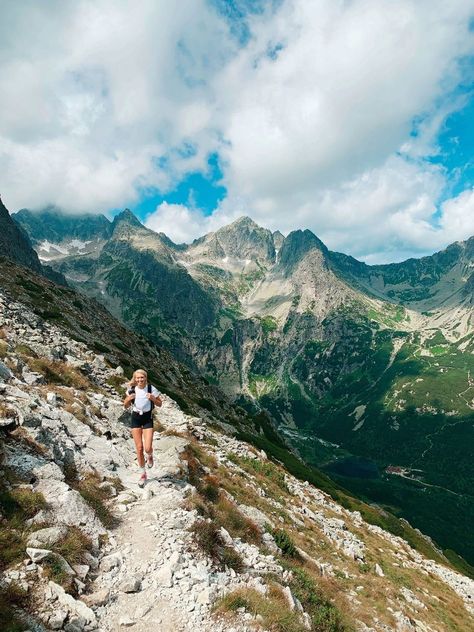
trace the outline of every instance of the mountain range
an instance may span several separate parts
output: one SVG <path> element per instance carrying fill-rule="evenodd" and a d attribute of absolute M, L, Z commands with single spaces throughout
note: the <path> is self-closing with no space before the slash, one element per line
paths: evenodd
<path fill-rule="evenodd" d="M 215 385 L 251 415 L 266 412 L 287 442 L 307 463 L 318 466 L 349 490 L 408 520 L 434 538 L 441 548 L 454 551 L 474 563 L 474 546 L 466 536 L 473 521 L 472 484 L 474 385 L 473 301 L 474 297 L 474 236 L 431 256 L 388 265 L 369 266 L 343 254 L 330 251 L 310 230 L 296 230 L 287 236 L 262 228 L 246 216 L 189 244 L 174 244 L 166 235 L 146 229 L 128 209 L 110 221 L 102 216 L 71 216 L 51 207 L 40 213 L 23 210 L 12 215 L 21 232 L 28 235 L 42 263 L 47 263 L 73 287 L 104 305 L 113 315 L 147 339 L 163 347 L 211 385 Z"/>

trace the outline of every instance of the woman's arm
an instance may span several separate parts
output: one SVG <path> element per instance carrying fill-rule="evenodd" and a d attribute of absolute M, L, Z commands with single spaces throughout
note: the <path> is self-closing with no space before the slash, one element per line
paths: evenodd
<path fill-rule="evenodd" d="M 125 408 L 128 408 L 135 398 L 135 393 L 130 393 L 132 394 L 127 394 L 125 398 L 124 399 L 123 404 Z"/>
<path fill-rule="evenodd" d="M 161 399 L 159 391 L 154 387 L 152 387 L 152 392 L 147 394 L 147 398 L 153 402 L 156 406 L 161 407 L 162 405 L 162 399 Z"/>

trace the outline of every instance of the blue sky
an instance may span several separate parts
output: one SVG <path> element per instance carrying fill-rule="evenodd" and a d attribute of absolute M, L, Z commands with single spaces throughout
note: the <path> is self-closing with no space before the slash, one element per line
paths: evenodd
<path fill-rule="evenodd" d="M 66 3 L 56 0 L 14 2 L 5 0 L 0 28 L 0 163 L 3 199 L 12 211 L 55 204 L 68 212 L 114 213 L 128 206 L 152 229 L 164 232 L 176 241 L 188 241 L 247 214 L 263 226 L 286 233 L 297 228 L 310 228 L 330 247 L 374 264 L 427 254 L 474 234 L 473 110 L 474 0 L 431 1 L 407 0 L 180 0 L 179 10 L 165 2 L 93 0 Z"/>

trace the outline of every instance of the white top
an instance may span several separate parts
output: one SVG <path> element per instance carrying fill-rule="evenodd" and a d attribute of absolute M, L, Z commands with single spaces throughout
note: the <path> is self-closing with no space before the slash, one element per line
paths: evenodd
<path fill-rule="evenodd" d="M 151 410 L 151 402 L 148 398 L 148 384 L 142 389 L 135 385 L 135 398 L 133 402 L 133 410 L 140 412 L 147 412 Z M 151 386 L 151 394 L 156 397 L 160 395 L 159 391 L 153 386 Z"/>

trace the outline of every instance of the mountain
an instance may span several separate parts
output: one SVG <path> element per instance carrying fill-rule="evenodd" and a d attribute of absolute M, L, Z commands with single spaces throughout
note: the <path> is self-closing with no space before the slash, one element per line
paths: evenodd
<path fill-rule="evenodd" d="M 39 273 L 61 285 L 67 285 L 66 281 L 62 274 L 54 270 L 46 265 L 42 265 L 38 256 L 32 245 L 28 232 L 16 223 L 12 217 L 0 198 L 0 257 L 4 257 L 9 261 L 15 262 Z"/>
<path fill-rule="evenodd" d="M 41 270 L 41 264 L 28 236 L 28 232 L 20 229 L 18 225 L 12 220 L 6 207 L 0 199 L 0 255 L 9 258 L 38 272 Z"/>
<path fill-rule="evenodd" d="M 38 253 L 41 260 L 45 261 L 71 254 L 83 255 L 97 251 L 110 236 L 112 231 L 112 223 L 102 215 L 74 215 L 66 214 L 56 207 L 48 207 L 40 212 L 33 212 L 24 208 L 13 215 L 15 222 L 24 229 L 29 236 Z"/>
<path fill-rule="evenodd" d="M 103 307 L 69 288 L 61 288 L 24 267 L 13 264 L 8 272 L 0 265 L 0 392 L 2 396 L 0 423 L 0 513 L 0 630 L 76 631 L 117 630 L 131 626 L 140 631 L 248 632 L 251 628 L 276 632 L 388 632 L 464 631 L 472 628 L 474 581 L 454 569 L 430 541 L 408 525 L 375 508 L 362 504 L 333 486 L 338 502 L 319 487 L 331 482 L 296 459 L 267 432 L 248 434 L 254 445 L 234 435 L 252 432 L 252 420 L 160 349 L 114 320 Z M 121 399 L 134 363 L 150 367 L 153 381 L 163 392 L 163 405 L 155 418 L 154 465 L 143 490 L 138 489 L 134 447 Z M 399 528 L 397 537 L 381 528 L 386 524 Z M 198 402 L 204 392 L 210 398 L 205 407 Z"/>
<path fill-rule="evenodd" d="M 474 563 L 474 547 L 466 535 L 474 518 L 472 460 L 474 348 L 472 298 L 473 239 L 453 245 L 431 257 L 385 266 L 369 266 L 343 254 L 331 252 L 310 230 L 293 231 L 287 237 L 265 230 L 246 217 L 186 245 L 175 246 L 169 239 L 143 227 L 129 211 L 115 219 L 112 232 L 98 255 L 64 256 L 53 263 L 77 288 L 105 304 L 119 319 L 164 347 L 253 414 L 266 410 L 285 438 L 307 462 L 322 467 L 346 488 L 410 521 L 434 538 L 443 549 L 456 551 Z"/>

